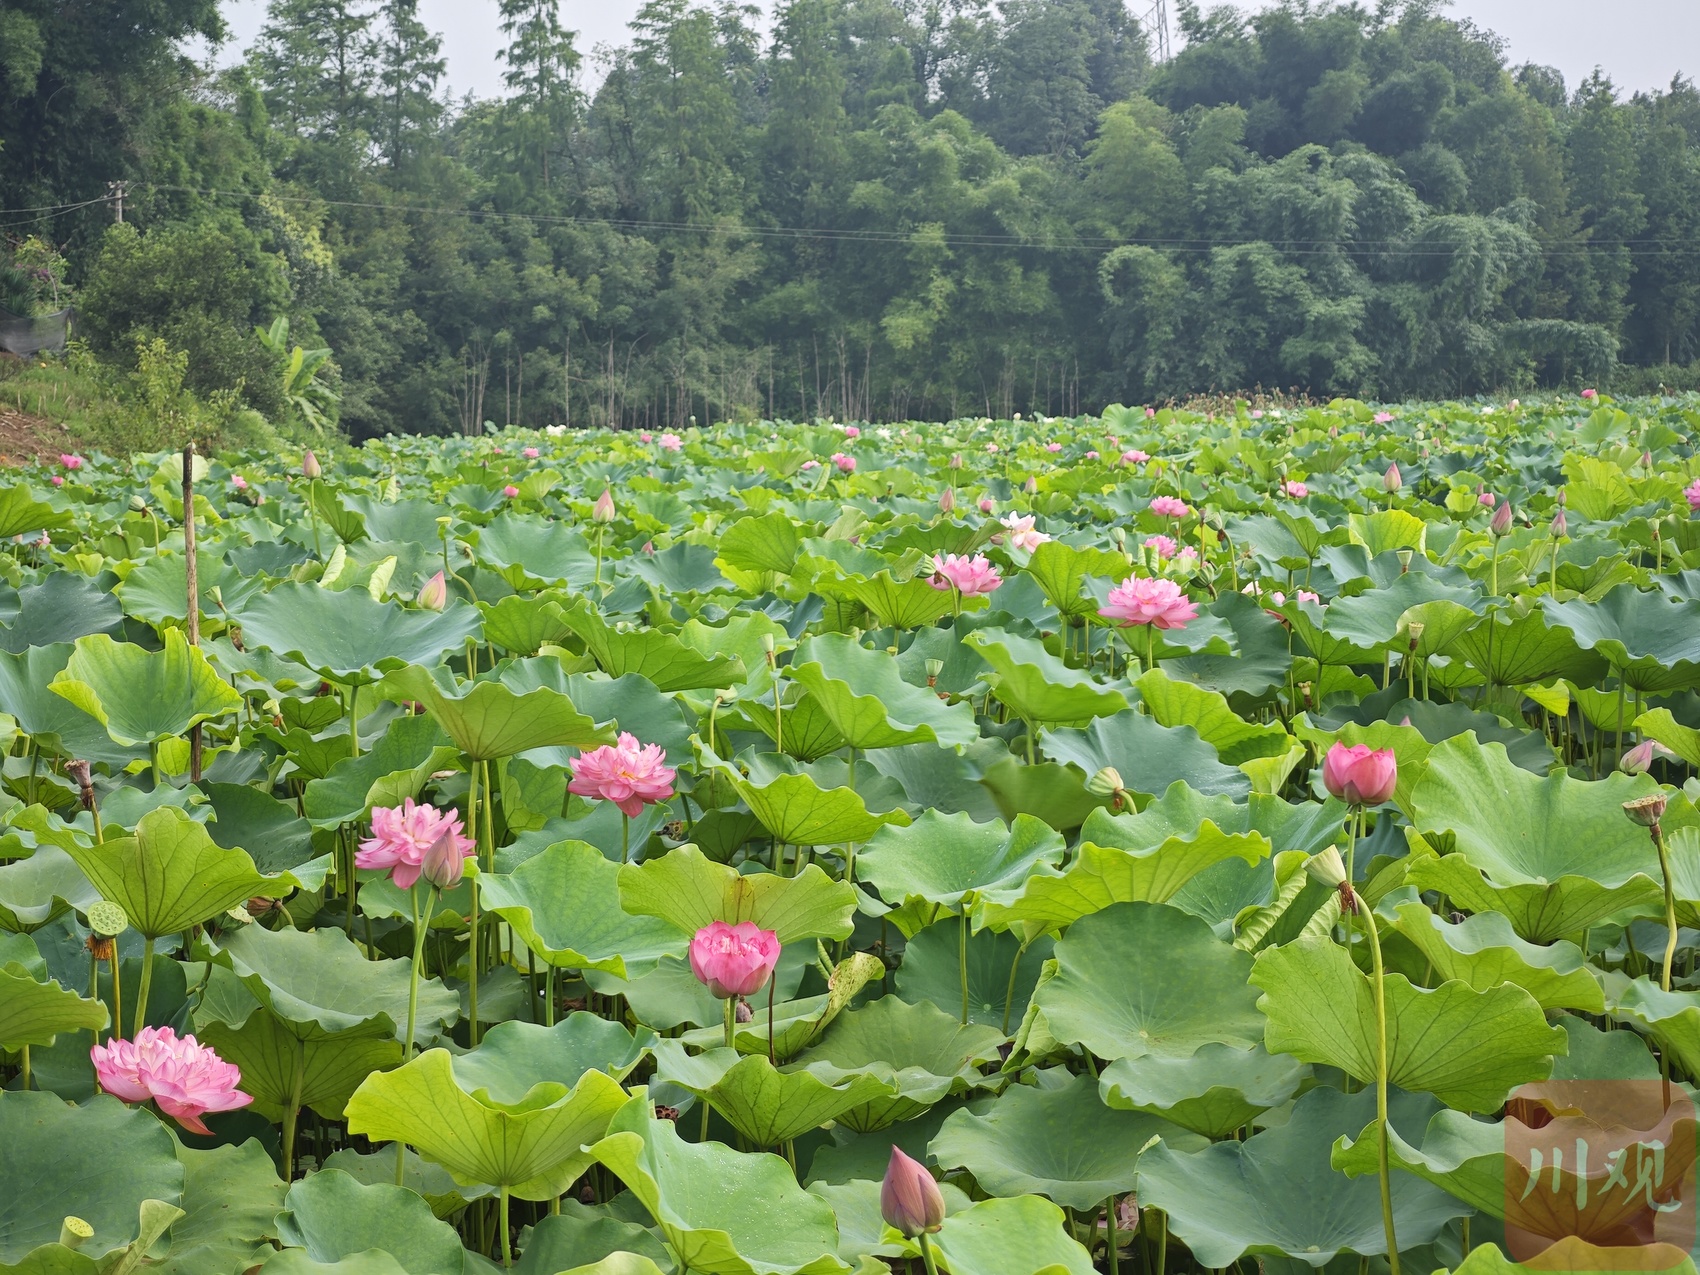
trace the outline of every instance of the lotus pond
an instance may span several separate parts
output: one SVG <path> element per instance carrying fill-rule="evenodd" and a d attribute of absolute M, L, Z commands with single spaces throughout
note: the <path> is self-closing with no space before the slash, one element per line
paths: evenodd
<path fill-rule="evenodd" d="M 1694 1081 L 1700 1077 L 1700 458 L 1700 402 L 1585 397 L 1544 402 L 1319 408 L 917 425 L 743 424 L 671 435 L 556 433 L 384 441 L 316 456 L 62 457 L 0 490 L 0 727 L 0 1271 L 51 1274 L 473 1275 L 506 1264 L 530 1275 L 820 1275 L 925 1270 L 967 1275 L 1498 1271 L 1552 1242 L 1567 1269 L 1609 1269 L 1589 1245 L 1668 1243 L 1648 1270 L 1681 1266 L 1693 1241 Z M 1581 1122 L 1635 1136 L 1583 1159 L 1534 1133 Z M 1634 1091 L 1652 1107 L 1601 1115 L 1599 1093 Z"/>

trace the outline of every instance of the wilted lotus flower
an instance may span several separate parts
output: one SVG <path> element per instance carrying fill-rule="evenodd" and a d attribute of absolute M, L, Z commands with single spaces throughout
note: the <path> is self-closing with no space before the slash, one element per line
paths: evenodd
<path fill-rule="evenodd" d="M 1397 763 L 1395 753 L 1390 749 L 1371 750 L 1367 745 L 1348 746 L 1337 741 L 1330 748 L 1324 759 L 1323 772 L 1324 786 L 1330 794 L 1353 805 L 1364 806 L 1378 805 L 1392 797 L 1397 781 Z"/>
<path fill-rule="evenodd" d="M 144 1028 L 133 1041 L 118 1039 L 90 1049 L 100 1089 L 126 1102 L 155 1101 L 161 1111 L 188 1129 L 203 1136 L 212 1134 L 200 1118 L 206 1113 L 234 1110 L 251 1104 L 253 1097 L 236 1089 L 242 1076 L 238 1067 L 221 1059 L 213 1050 L 200 1044 L 192 1034 L 179 1038 L 171 1027 Z"/>
<path fill-rule="evenodd" d="M 1641 826 L 1658 829 L 1666 809 L 1668 798 L 1665 792 L 1661 791 L 1623 803 L 1623 809 L 1627 817 L 1633 822 Z"/>
<path fill-rule="evenodd" d="M 1675 754 L 1654 739 L 1646 739 L 1623 754 L 1620 760 L 1620 769 L 1625 772 L 1634 775 L 1647 773 L 1654 761 L 1661 758 L 1672 758 Z"/>
<path fill-rule="evenodd" d="M 1390 494 L 1398 492 L 1402 487 L 1402 478 L 1396 462 L 1390 464 L 1384 474 L 1383 483 L 1384 490 Z"/>
<path fill-rule="evenodd" d="M 927 1168 L 894 1145 L 880 1193 L 881 1215 L 885 1222 L 908 1238 L 938 1231 L 945 1218 L 945 1204 L 939 1187 Z"/>
<path fill-rule="evenodd" d="M 780 956 L 781 948 L 774 931 L 763 929 L 748 920 L 733 926 L 721 921 L 715 921 L 697 931 L 689 946 L 689 960 L 693 973 L 715 997 L 722 999 L 754 995 L 766 985 Z"/>
<path fill-rule="evenodd" d="M 311 480 L 322 476 L 322 467 L 314 452 L 309 448 L 304 453 L 301 465 L 301 471 L 303 476 Z"/>
<path fill-rule="evenodd" d="M 417 604 L 424 609 L 439 612 L 444 609 L 447 599 L 446 577 L 443 571 L 439 570 L 421 587 L 416 598 Z"/>
<path fill-rule="evenodd" d="M 615 504 L 611 494 L 611 489 L 605 487 L 604 491 L 594 504 L 592 515 L 593 521 L 604 524 L 612 522 L 616 515 Z"/>

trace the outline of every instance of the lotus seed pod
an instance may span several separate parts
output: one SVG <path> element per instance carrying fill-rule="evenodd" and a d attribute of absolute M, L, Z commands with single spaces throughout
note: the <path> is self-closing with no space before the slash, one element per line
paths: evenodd
<path fill-rule="evenodd" d="M 86 914 L 90 927 L 96 934 L 113 939 L 130 929 L 127 914 L 122 906 L 109 900 L 100 900 L 90 905 Z"/>
<path fill-rule="evenodd" d="M 91 1224 L 79 1217 L 67 1215 L 62 1222 L 59 1243 L 63 1246 L 73 1250 L 79 1248 L 94 1236 L 94 1229 Z"/>
<path fill-rule="evenodd" d="M 1085 786 L 1087 792 L 1094 796 L 1107 797 L 1126 790 L 1120 773 L 1114 767 L 1104 767 L 1089 778 Z"/>
<path fill-rule="evenodd" d="M 1304 865 L 1307 873 L 1315 880 L 1331 889 L 1338 889 L 1347 879 L 1343 860 L 1337 848 L 1332 846 L 1310 857 Z"/>
<path fill-rule="evenodd" d="M 1627 817 L 1633 822 L 1644 827 L 1655 828 L 1659 826 L 1666 809 L 1668 797 L 1661 791 L 1623 803 L 1623 809 Z"/>

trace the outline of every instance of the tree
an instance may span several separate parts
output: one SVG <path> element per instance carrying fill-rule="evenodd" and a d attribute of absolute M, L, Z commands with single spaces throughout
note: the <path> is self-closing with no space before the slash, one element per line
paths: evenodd
<path fill-rule="evenodd" d="M 574 34 L 561 26 L 557 0 L 500 0 L 501 28 L 510 40 L 500 56 L 508 67 L 503 80 L 513 93 L 507 118 L 517 141 L 516 150 L 524 162 L 534 164 L 538 188 L 547 191 L 551 184 L 551 154 L 573 125 L 580 99 L 573 78 L 580 60 L 573 42 Z"/>
<path fill-rule="evenodd" d="M 432 134 L 443 111 L 436 95 L 446 68 L 446 60 L 440 56 L 441 40 L 418 21 L 416 0 L 382 0 L 379 16 L 383 27 L 379 39 L 377 81 L 382 98 L 384 119 L 382 149 L 387 163 L 393 170 L 417 152 L 422 140 Z"/>

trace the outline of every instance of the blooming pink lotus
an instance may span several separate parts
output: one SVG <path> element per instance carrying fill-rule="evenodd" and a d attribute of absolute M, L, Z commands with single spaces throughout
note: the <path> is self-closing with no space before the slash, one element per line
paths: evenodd
<path fill-rule="evenodd" d="M 663 451 L 678 452 L 682 447 L 682 438 L 677 434 L 669 432 L 661 434 L 657 441 Z"/>
<path fill-rule="evenodd" d="M 774 931 L 763 929 L 749 920 L 732 925 L 716 920 L 697 931 L 689 946 L 689 960 L 693 973 L 715 997 L 722 999 L 753 995 L 766 985 L 780 956 L 781 946 Z"/>
<path fill-rule="evenodd" d="M 819 468 L 819 462 L 815 460 L 811 459 L 803 462 L 800 468 L 804 471 L 810 471 Z"/>
<path fill-rule="evenodd" d="M 1299 500 L 1305 499 L 1308 495 L 1308 487 L 1303 481 L 1289 480 L 1283 484 L 1283 493 L 1292 499 Z"/>
<path fill-rule="evenodd" d="M 1103 618 L 1121 621 L 1124 625 L 1151 626 L 1159 630 L 1180 629 L 1198 616 L 1197 608 L 1181 587 L 1173 580 L 1132 576 L 1110 590 L 1106 605 L 1098 611 Z"/>
<path fill-rule="evenodd" d="M 970 558 L 966 555 L 942 554 L 933 557 L 934 574 L 929 578 L 933 587 L 940 590 L 953 589 L 964 598 L 990 593 L 1000 587 L 1003 581 L 997 570 L 985 556 L 979 555 Z"/>
<path fill-rule="evenodd" d="M 518 487 L 510 484 L 503 487 L 502 494 L 505 498 L 511 499 L 515 498 L 520 494 Z"/>
<path fill-rule="evenodd" d="M 1050 442 L 1045 445 L 1045 450 L 1051 454 L 1060 453 L 1063 449 L 1063 444 L 1059 442 Z"/>
<path fill-rule="evenodd" d="M 529 460 L 538 458 L 540 454 L 539 448 L 533 447 L 525 447 L 521 453 L 524 458 Z"/>
<path fill-rule="evenodd" d="M 1178 498 L 1170 496 L 1158 496 L 1153 499 L 1149 506 L 1149 511 L 1161 517 L 1184 518 L 1191 512 L 1186 503 Z"/>
<path fill-rule="evenodd" d="M 251 1104 L 253 1097 L 236 1089 L 242 1077 L 238 1067 L 221 1059 L 213 1050 L 200 1044 L 192 1033 L 179 1038 L 171 1027 L 144 1028 L 133 1041 L 117 1039 L 90 1049 L 100 1089 L 126 1102 L 155 1101 L 161 1111 L 190 1131 L 204 1135 L 212 1134 L 200 1118 L 206 1113 L 234 1110 Z"/>
<path fill-rule="evenodd" d="M 1700 478 L 1698 478 L 1685 489 L 1683 493 L 1691 512 L 1700 512 Z"/>
<path fill-rule="evenodd" d="M 1324 786 L 1330 794 L 1353 805 L 1364 806 L 1378 805 L 1390 798 L 1395 790 L 1397 779 L 1397 760 L 1392 749 L 1374 750 L 1363 744 L 1349 746 L 1337 741 L 1330 748 L 1324 758 L 1323 771 Z"/>
<path fill-rule="evenodd" d="M 475 854 L 475 842 L 463 835 L 463 822 L 460 815 L 406 798 L 400 807 L 373 809 L 372 836 L 359 844 L 355 860 L 356 869 L 390 869 L 393 883 L 400 889 L 411 889 L 419 877 L 428 851 L 445 834 L 451 834 L 463 858 Z"/>
<path fill-rule="evenodd" d="M 1154 551 L 1159 559 L 1165 560 L 1174 557 L 1178 549 L 1176 541 L 1167 535 L 1155 535 L 1146 539 L 1141 547 Z"/>
<path fill-rule="evenodd" d="M 1373 423 L 1379 425 L 1384 425 L 1390 423 L 1394 420 L 1393 414 L 1383 411 L 1375 414 L 1373 418 Z"/>
<path fill-rule="evenodd" d="M 677 770 L 666 765 L 664 750 L 657 744 L 642 745 L 634 735 L 622 732 L 614 746 L 604 746 L 585 752 L 571 763 L 573 777 L 568 788 L 570 793 L 612 801 L 628 818 L 640 815 L 645 805 L 670 799 L 674 795 L 673 784 Z"/>
<path fill-rule="evenodd" d="M 1597 399 L 1598 395 L 1597 390 L 1590 388 L 1582 390 L 1581 395 L 1583 399 L 1591 401 Z"/>
<path fill-rule="evenodd" d="M 1050 535 L 1036 531 L 1036 516 L 1011 513 L 1002 519 L 1002 525 L 1008 530 L 1007 541 L 1010 548 L 1032 553 L 1040 545 L 1052 539 Z"/>
<path fill-rule="evenodd" d="M 843 452 L 834 452 L 830 458 L 831 462 L 843 473 L 848 474 L 854 472 L 857 462 L 854 458 Z"/>
<path fill-rule="evenodd" d="M 861 431 L 859 427 L 852 425 L 847 425 L 842 428 L 846 439 L 855 439 L 860 437 Z"/>
<path fill-rule="evenodd" d="M 232 477 L 232 484 L 235 489 L 239 491 L 247 490 L 249 484 L 243 475 L 237 474 Z"/>
<path fill-rule="evenodd" d="M 1149 454 L 1142 449 L 1134 448 L 1122 453 L 1121 460 L 1126 464 L 1143 464 L 1150 460 Z"/>
<path fill-rule="evenodd" d="M 639 433 L 640 442 L 647 444 L 653 441 L 653 434 L 648 431 L 643 431 Z"/>
<path fill-rule="evenodd" d="M 60 454 L 59 461 L 65 469 L 74 471 L 79 470 L 84 466 L 85 462 L 84 458 L 76 454 Z"/>

